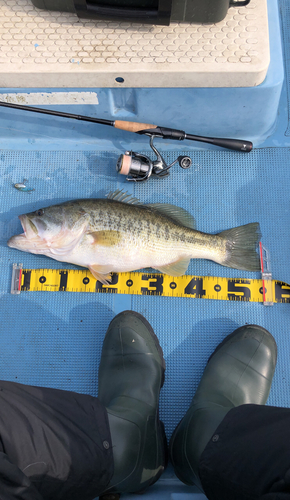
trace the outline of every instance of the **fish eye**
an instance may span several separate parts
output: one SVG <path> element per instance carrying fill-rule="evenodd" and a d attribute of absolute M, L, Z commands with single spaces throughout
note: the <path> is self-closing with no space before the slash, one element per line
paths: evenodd
<path fill-rule="evenodd" d="M 44 210 L 42 209 L 40 209 L 36 211 L 36 215 L 41 216 L 44 214 Z"/>

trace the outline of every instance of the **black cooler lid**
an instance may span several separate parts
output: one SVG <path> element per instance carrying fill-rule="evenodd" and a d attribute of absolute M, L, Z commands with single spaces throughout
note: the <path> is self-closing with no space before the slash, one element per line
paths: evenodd
<path fill-rule="evenodd" d="M 169 25 L 172 7 L 172 0 L 110 0 L 106 1 L 102 0 L 74 0 L 75 9 L 78 16 L 84 18 L 95 18 L 107 20 L 123 21 L 155 24 L 164 25 Z"/>

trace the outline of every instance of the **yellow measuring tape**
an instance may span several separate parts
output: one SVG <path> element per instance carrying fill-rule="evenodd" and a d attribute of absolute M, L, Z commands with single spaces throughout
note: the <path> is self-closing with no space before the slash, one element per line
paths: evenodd
<path fill-rule="evenodd" d="M 112 282 L 109 286 L 103 285 L 93 277 L 87 269 L 78 270 L 54 269 L 22 269 L 21 265 L 14 264 L 12 278 L 11 293 L 19 293 L 23 291 L 51 291 L 74 292 L 108 293 L 142 295 L 153 295 L 171 297 L 181 297 L 252 302 L 261 302 L 269 306 L 275 303 L 290 303 L 290 284 L 274 280 L 229 278 L 221 277 L 184 275 L 179 277 L 173 277 L 159 273 L 133 272 L 121 273 L 112 275 Z"/>

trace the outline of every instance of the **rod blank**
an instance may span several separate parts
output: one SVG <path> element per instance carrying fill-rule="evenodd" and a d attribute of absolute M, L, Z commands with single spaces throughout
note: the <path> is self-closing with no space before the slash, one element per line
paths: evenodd
<path fill-rule="evenodd" d="M 129 121 L 115 120 L 117 121 L 90 117 L 86 116 L 34 107 L 30 106 L 4 102 L 0 101 L 0 106 L 26 111 L 61 117 L 105 125 L 131 132 L 141 134 L 160 137 L 165 139 L 180 140 L 188 139 L 188 140 L 208 143 L 217 146 L 242 152 L 251 152 L 253 145 L 250 141 L 236 139 L 218 138 L 205 137 L 188 134 L 183 131 L 154 125 Z"/>

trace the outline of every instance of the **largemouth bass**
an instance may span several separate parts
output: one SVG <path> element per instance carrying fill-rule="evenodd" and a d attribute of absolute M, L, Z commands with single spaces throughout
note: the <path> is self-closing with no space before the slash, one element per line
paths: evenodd
<path fill-rule="evenodd" d="M 252 223 L 227 230 L 215 235 L 203 233 L 194 229 L 194 219 L 187 211 L 173 205 L 163 204 L 150 204 L 144 205 L 126 193 L 119 190 L 109 194 L 106 199 L 83 199 L 71 201 L 41 209 L 19 216 L 24 233 L 11 237 L 8 243 L 9 247 L 36 254 L 43 254 L 57 260 L 88 268 L 96 279 L 106 285 L 110 280 L 110 273 L 131 271 L 150 267 L 172 276 L 179 276 L 185 274 L 191 258 L 201 258 L 208 259 L 225 266 L 250 271 L 260 271 L 260 260 L 256 250 L 260 236 L 259 223 Z"/>

